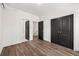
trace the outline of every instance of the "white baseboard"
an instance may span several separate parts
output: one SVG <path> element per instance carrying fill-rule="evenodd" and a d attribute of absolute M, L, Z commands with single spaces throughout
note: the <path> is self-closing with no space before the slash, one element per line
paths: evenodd
<path fill-rule="evenodd" d="M 5 47 L 17 44 L 28 41 L 28 40 L 25 39 L 23 40 L 11 43 L 5 44 L 4 47 Z"/>
<path fill-rule="evenodd" d="M 3 45 L 3 47 L 0 47 L 0 55 L 1 53 L 3 48 L 9 46 L 17 44 L 28 41 L 28 40 L 25 39 L 17 42 L 6 44 Z"/>

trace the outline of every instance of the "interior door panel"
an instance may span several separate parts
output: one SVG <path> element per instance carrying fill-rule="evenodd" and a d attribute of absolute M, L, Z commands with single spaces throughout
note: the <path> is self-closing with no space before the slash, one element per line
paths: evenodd
<path fill-rule="evenodd" d="M 43 21 L 40 21 L 38 24 L 38 31 L 39 39 L 42 40 L 43 40 Z"/>
<path fill-rule="evenodd" d="M 25 38 L 29 40 L 29 21 L 26 21 L 25 24 Z"/>
<path fill-rule="evenodd" d="M 51 42 L 53 42 L 67 47 L 73 49 L 73 14 L 71 15 L 69 15 L 57 18 L 51 20 Z"/>

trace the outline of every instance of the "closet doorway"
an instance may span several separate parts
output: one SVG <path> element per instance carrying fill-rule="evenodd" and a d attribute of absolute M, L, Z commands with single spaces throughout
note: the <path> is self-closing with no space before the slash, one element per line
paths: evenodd
<path fill-rule="evenodd" d="M 69 48 L 73 49 L 73 43 L 74 45 L 73 40 L 74 42 L 73 37 L 74 37 L 73 34 L 73 14 L 71 15 L 69 15 L 57 18 L 51 20 L 51 42 L 53 42 L 64 46 Z"/>
<path fill-rule="evenodd" d="M 33 39 L 38 39 L 38 22 L 37 21 L 33 21 Z"/>

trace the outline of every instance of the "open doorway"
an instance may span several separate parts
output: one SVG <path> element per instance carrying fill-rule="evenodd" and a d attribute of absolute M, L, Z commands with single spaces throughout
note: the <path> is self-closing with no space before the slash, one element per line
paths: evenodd
<path fill-rule="evenodd" d="M 33 21 L 33 39 L 38 39 L 38 23 L 39 22 Z"/>

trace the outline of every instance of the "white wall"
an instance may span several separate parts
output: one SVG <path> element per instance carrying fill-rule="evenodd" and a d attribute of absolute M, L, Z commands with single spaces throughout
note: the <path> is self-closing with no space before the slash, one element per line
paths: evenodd
<path fill-rule="evenodd" d="M 2 24 L 1 16 L 2 16 L 1 13 L 2 13 L 2 10 L 0 6 L 0 54 L 2 50 L 2 26 L 1 26 Z M 1 6 L 1 5 L 0 5 Z"/>
<path fill-rule="evenodd" d="M 30 40 L 33 40 L 33 21 L 30 21 Z"/>
<path fill-rule="evenodd" d="M 51 39 L 50 41 L 51 37 L 50 31 L 51 33 L 50 28 L 51 28 L 50 25 L 50 20 L 45 20 L 44 23 L 44 27 L 43 25 L 44 29 L 44 39 L 47 41 L 51 42 Z"/>
<path fill-rule="evenodd" d="M 2 48 L 6 46 L 7 46 L 19 43 L 26 41 L 27 41 L 25 38 L 25 21 L 29 21 L 28 20 L 30 21 L 30 40 L 33 40 L 33 22 L 34 20 L 38 20 L 39 18 L 36 16 L 26 12 L 24 12 L 20 10 L 13 8 L 7 6 L 6 9 L 2 9 L 2 12 L 1 17 L 2 15 L 1 19 L 2 23 L 1 26 L 2 24 L 3 36 L 1 40 L 0 38 L 0 42 L 3 43 L 2 46 Z M 1 33 L 1 35 L 2 35 L 2 34 Z M 1 45 L 1 44 L 0 43 L 0 45 Z"/>
<path fill-rule="evenodd" d="M 78 9 L 75 13 L 74 18 L 74 49 L 75 51 L 79 51 L 79 11 Z"/>
<path fill-rule="evenodd" d="M 26 21 L 29 20 L 30 22 L 30 39 L 32 40 L 33 31 L 32 33 L 33 30 L 32 27 L 33 29 L 32 24 L 33 26 L 32 21 L 35 19 L 39 19 L 37 17 L 33 15 L 19 10 L 12 8 L 6 8 L 6 9 L 2 11 L 4 11 L 3 14 L 4 15 L 3 18 L 3 28 L 4 26 L 3 30 L 4 28 L 4 33 L 2 34 L 4 34 L 3 38 L 4 36 L 3 40 L 4 38 L 3 43 L 7 43 L 3 46 L 7 45 L 14 44 L 18 42 L 26 41 L 25 38 L 25 30 L 24 32 L 25 29 L 25 25 L 24 27 L 25 23 L 25 20 L 22 19 L 26 19 Z"/>
<path fill-rule="evenodd" d="M 71 14 L 74 14 L 75 15 L 74 20 L 74 30 L 75 28 L 74 33 L 75 33 L 74 36 L 74 50 L 79 51 L 79 12 L 76 10 L 72 11 L 74 10 L 67 10 L 59 9 L 55 9 L 57 10 L 49 11 L 48 13 L 42 14 L 44 15 L 39 18 L 42 20 L 44 20 L 44 40 L 51 42 L 51 26 L 50 28 L 51 24 L 51 21 L 50 23 L 51 19 L 52 19 L 63 16 Z"/>

